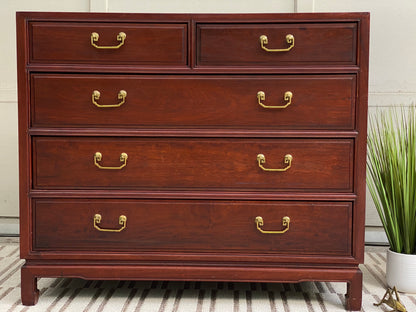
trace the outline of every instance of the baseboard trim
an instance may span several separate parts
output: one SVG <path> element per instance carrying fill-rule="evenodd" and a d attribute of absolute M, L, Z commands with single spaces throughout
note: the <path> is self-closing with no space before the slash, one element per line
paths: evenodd
<path fill-rule="evenodd" d="M 366 227 L 365 232 L 365 243 L 368 245 L 378 245 L 387 246 L 389 245 L 387 237 L 383 228 L 381 227 Z"/>
<path fill-rule="evenodd" d="M 15 217 L 0 217 L 0 236 L 15 237 L 19 236 L 19 218 Z"/>

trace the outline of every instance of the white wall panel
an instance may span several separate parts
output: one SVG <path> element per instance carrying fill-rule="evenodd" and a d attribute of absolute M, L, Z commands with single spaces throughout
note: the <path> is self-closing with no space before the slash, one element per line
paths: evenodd
<path fill-rule="evenodd" d="M 143 0 L 139 1 L 125 0 L 108 0 L 108 10 L 112 12 L 146 12 L 167 13 L 241 13 L 245 12 L 254 13 L 271 13 L 294 12 L 294 0 L 258 0 L 254 1 L 244 0 L 177 0 Z"/>
<path fill-rule="evenodd" d="M 18 151 L 17 130 L 17 104 L 15 100 L 11 101 L 6 101 L 0 100 L 0 174 L 0 216 L 18 216 Z"/>
<path fill-rule="evenodd" d="M 295 12 L 301 13 L 303 12 L 307 13 L 308 12 L 313 12 L 314 10 L 314 0 L 295 0 Z"/>
<path fill-rule="evenodd" d="M 108 12 L 108 0 L 90 0 L 90 12 Z"/>

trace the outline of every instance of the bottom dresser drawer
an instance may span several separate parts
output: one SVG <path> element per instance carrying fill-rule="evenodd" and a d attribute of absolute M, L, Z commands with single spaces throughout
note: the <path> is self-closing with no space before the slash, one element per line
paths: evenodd
<path fill-rule="evenodd" d="M 351 254 L 352 203 L 346 202 L 249 201 L 203 200 L 154 200 L 106 199 L 33 199 L 33 251 L 82 251 L 86 250 L 101 252 L 123 251 L 134 252 L 162 252 L 167 251 L 186 252 L 254 253 L 328 255 L 346 256 Z"/>

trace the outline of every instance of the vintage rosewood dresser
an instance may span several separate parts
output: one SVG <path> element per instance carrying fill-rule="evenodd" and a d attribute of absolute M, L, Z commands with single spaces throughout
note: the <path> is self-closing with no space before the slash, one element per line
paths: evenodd
<path fill-rule="evenodd" d="M 37 277 L 80 277 L 86 279 L 252 281 L 270 282 L 339 281 L 348 282 L 346 306 L 356 311 L 361 307 L 362 275 L 357 265 L 363 262 L 369 19 L 368 13 L 303 14 L 131 14 L 33 13 L 17 12 L 19 113 L 21 256 L 26 262 L 22 269 L 22 303 L 31 306 L 38 300 Z"/>

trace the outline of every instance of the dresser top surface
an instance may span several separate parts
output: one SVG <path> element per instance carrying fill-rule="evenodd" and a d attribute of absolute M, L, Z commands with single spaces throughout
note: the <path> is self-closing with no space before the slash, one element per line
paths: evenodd
<path fill-rule="evenodd" d="M 346 12 L 324 13 L 100 13 L 78 12 L 16 12 L 17 16 L 33 20 L 67 20 L 106 21 L 120 21 L 127 22 L 168 20 L 171 21 L 186 21 L 193 20 L 197 21 L 234 22 L 238 21 L 263 23 L 268 22 L 303 22 L 348 21 L 356 21 L 361 19 L 368 18 L 370 14 L 367 12 Z"/>

